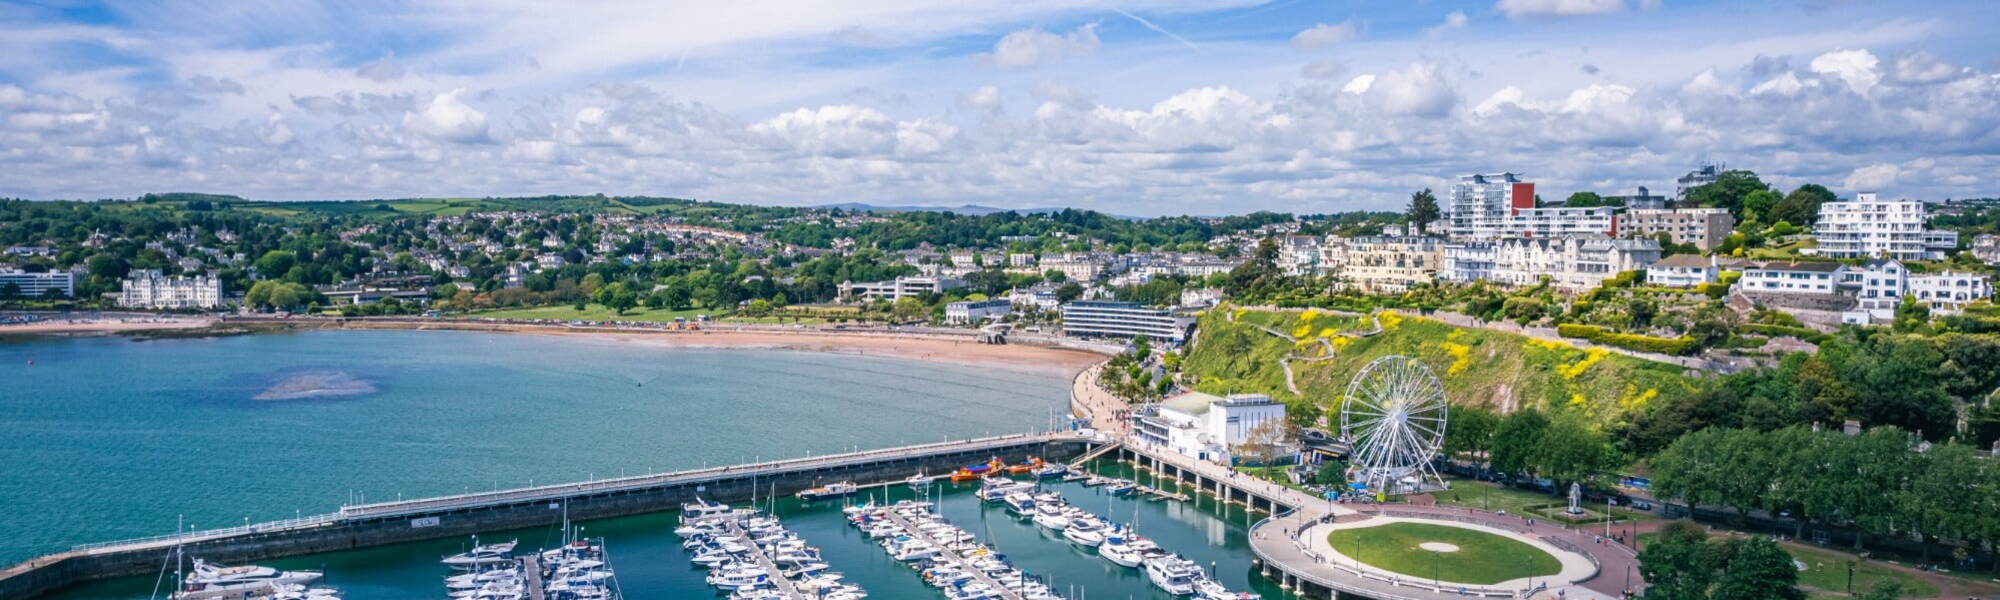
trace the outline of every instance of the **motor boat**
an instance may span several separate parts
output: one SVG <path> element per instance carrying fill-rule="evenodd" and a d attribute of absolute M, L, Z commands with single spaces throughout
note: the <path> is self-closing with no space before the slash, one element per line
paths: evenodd
<path fill-rule="evenodd" d="M 1017 492 L 1025 492 L 1034 488 L 1034 484 L 1001 478 L 985 478 L 981 487 L 974 495 L 987 502 L 1001 502 L 1007 494 Z"/>
<path fill-rule="evenodd" d="M 1032 520 L 1035 524 L 1048 529 L 1059 531 L 1066 529 L 1070 524 L 1068 506 L 1063 504 L 1043 504 L 1037 506 Z"/>
<path fill-rule="evenodd" d="M 858 485 L 852 482 L 837 482 L 828 485 L 811 488 L 797 492 L 796 497 L 802 500 L 812 500 L 845 496 L 855 493 L 859 489 Z"/>
<path fill-rule="evenodd" d="M 477 545 L 469 551 L 444 558 L 441 562 L 452 567 L 467 569 L 477 569 L 497 564 L 514 562 L 509 555 L 518 543 L 518 540 L 495 544 Z"/>
<path fill-rule="evenodd" d="M 1215 580 L 1203 576 L 1195 582 L 1196 596 L 1201 600 L 1260 600 L 1260 596 L 1256 594 L 1247 592 L 1232 592 Z"/>
<path fill-rule="evenodd" d="M 1108 536 L 1098 547 L 1099 555 L 1114 563 L 1126 567 L 1140 567 L 1149 559 L 1166 553 L 1150 540 L 1134 535 L 1115 534 Z"/>
<path fill-rule="evenodd" d="M 268 567 L 250 565 L 230 567 L 195 559 L 193 563 L 193 572 L 188 574 L 181 590 L 173 596 L 176 600 L 194 600 L 238 596 L 250 591 L 291 584 L 306 585 L 317 581 L 323 577 L 323 573 L 318 571 L 284 571 Z"/>
<path fill-rule="evenodd" d="M 1058 478 L 1063 477 L 1069 472 L 1069 468 L 1065 465 L 1060 463 L 1047 463 L 1033 470 L 1033 475 L 1038 478 Z"/>
<path fill-rule="evenodd" d="M 1137 486 L 1135 482 L 1121 480 L 1110 483 L 1105 489 L 1109 493 L 1116 495 L 1121 495 L 1133 492 Z"/>
<path fill-rule="evenodd" d="M 1200 568 L 1190 561 L 1175 555 L 1167 554 L 1146 561 L 1144 567 L 1149 580 L 1157 587 L 1171 594 L 1178 595 L 1189 595 L 1194 593 L 1196 580 L 1203 577 Z"/>
<path fill-rule="evenodd" d="M 921 472 L 919 472 L 906 480 L 907 485 L 913 488 L 922 488 L 929 485 L 938 478 L 934 476 L 928 476 Z"/>
<path fill-rule="evenodd" d="M 706 578 L 707 583 L 711 586 L 726 590 L 734 590 L 742 587 L 759 585 L 768 581 L 769 573 L 758 567 L 738 563 L 712 572 Z"/>
<path fill-rule="evenodd" d="M 1073 519 L 1069 526 L 1063 530 L 1063 537 L 1073 543 L 1088 547 L 1096 547 L 1104 541 L 1109 528 L 1102 521 L 1095 518 Z"/>
<path fill-rule="evenodd" d="M 1026 491 L 1007 492 L 1003 497 L 1002 501 L 1011 513 L 1024 516 L 1032 515 L 1036 504 L 1035 497 Z"/>

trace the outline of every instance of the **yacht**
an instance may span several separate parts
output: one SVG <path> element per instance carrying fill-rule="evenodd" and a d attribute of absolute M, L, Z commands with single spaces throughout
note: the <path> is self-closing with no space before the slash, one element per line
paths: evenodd
<path fill-rule="evenodd" d="M 1147 561 L 1144 566 L 1149 580 L 1156 586 L 1171 594 L 1178 595 L 1189 595 L 1195 593 L 1195 581 L 1202 576 L 1202 572 L 1195 564 L 1176 555 L 1167 554 Z"/>
<path fill-rule="evenodd" d="M 1038 478 L 1058 478 L 1063 477 L 1070 471 L 1066 465 L 1059 463 L 1047 463 L 1033 470 L 1033 474 Z"/>
<path fill-rule="evenodd" d="M 1134 482 L 1121 480 L 1110 483 L 1106 488 L 1106 491 L 1115 495 L 1120 495 L 1130 493 L 1138 486 Z"/>
<path fill-rule="evenodd" d="M 725 590 L 733 590 L 743 587 L 758 586 L 768 581 L 770 575 L 762 568 L 738 563 L 713 571 L 707 576 L 706 580 L 709 585 Z"/>
<path fill-rule="evenodd" d="M 976 493 L 977 497 L 986 502 L 1000 502 L 1008 493 L 1028 491 L 1034 488 L 1034 484 L 995 477 L 984 479 L 981 487 Z"/>
<path fill-rule="evenodd" d="M 728 505 L 697 497 L 694 502 L 682 504 L 680 519 L 683 524 L 697 521 L 706 520 L 710 518 L 724 515 L 732 511 Z"/>
<path fill-rule="evenodd" d="M 1108 528 L 1098 519 L 1086 517 L 1087 518 L 1072 520 L 1069 526 L 1063 530 L 1064 538 L 1073 543 L 1088 547 L 1095 547 L 1104 542 Z"/>
<path fill-rule="evenodd" d="M 1032 515 L 1036 504 L 1035 497 L 1026 491 L 1018 491 L 1005 494 L 1001 500 L 1007 506 L 1010 513 L 1023 516 Z"/>
<path fill-rule="evenodd" d="M 1260 596 L 1254 593 L 1242 592 L 1232 592 L 1215 580 L 1205 577 L 1196 580 L 1195 586 L 1197 597 L 1201 600 L 1260 600 Z"/>
<path fill-rule="evenodd" d="M 477 545 L 472 549 L 463 553 L 444 558 L 441 563 L 458 568 L 476 568 L 514 561 L 509 555 L 518 543 L 518 540 L 495 544 Z"/>
<path fill-rule="evenodd" d="M 1071 520 L 1068 514 L 1068 506 L 1061 504 L 1042 504 L 1035 507 L 1035 513 L 1032 519 L 1035 524 L 1048 529 L 1060 531 L 1069 527 Z"/>
<path fill-rule="evenodd" d="M 193 572 L 187 575 L 182 589 L 173 596 L 176 600 L 193 600 L 239 596 L 250 590 L 257 590 L 290 584 L 310 584 L 322 578 L 323 573 L 318 571 L 282 571 L 268 567 L 256 566 L 243 566 L 229 567 L 206 562 L 196 558 L 193 563 Z"/>
<path fill-rule="evenodd" d="M 852 494 L 858 490 L 859 486 L 852 482 L 837 482 L 824 486 L 816 487 L 797 492 L 796 497 L 803 500 L 811 500 L 844 496 Z"/>
<path fill-rule="evenodd" d="M 922 488 L 929 485 L 937 479 L 935 476 L 928 476 L 920 471 L 905 481 L 911 488 Z"/>
<path fill-rule="evenodd" d="M 1149 559 L 1165 554 L 1156 544 L 1146 538 L 1124 534 L 1108 535 L 1103 543 L 1098 546 L 1100 555 L 1115 564 L 1127 567 L 1140 567 Z"/>

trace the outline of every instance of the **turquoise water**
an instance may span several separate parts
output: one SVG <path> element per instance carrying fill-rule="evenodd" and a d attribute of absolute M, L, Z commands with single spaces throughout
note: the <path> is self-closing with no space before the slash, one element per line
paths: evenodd
<path fill-rule="evenodd" d="M 667 470 L 1041 428 L 1066 399 L 1067 381 L 1059 375 L 882 358 L 780 351 L 683 349 L 601 339 L 460 332 L 326 331 L 290 334 L 152 341 L 100 338 L 0 342 L 0 508 L 0 561 L 9 563 L 79 543 L 172 533 L 178 520 L 198 529 L 329 512 L 349 500 L 383 500 Z M 257 399 L 327 383 L 337 395 L 275 400 Z"/>

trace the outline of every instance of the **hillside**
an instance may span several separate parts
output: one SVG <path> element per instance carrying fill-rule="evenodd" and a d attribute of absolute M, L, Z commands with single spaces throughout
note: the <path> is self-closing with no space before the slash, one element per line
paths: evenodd
<path fill-rule="evenodd" d="M 1694 385 L 1680 367 L 1488 330 L 1459 328 L 1428 319 L 1381 313 L 1382 333 L 1370 336 L 1362 335 L 1373 328 L 1366 317 L 1339 316 L 1319 311 L 1260 311 L 1226 307 L 1206 312 L 1199 321 L 1198 338 L 1183 363 L 1184 372 L 1198 377 L 1197 388 L 1211 393 L 1262 392 L 1291 401 L 1307 397 L 1333 412 L 1350 379 L 1367 363 L 1379 357 L 1398 354 L 1420 358 L 1440 376 L 1452 404 L 1481 406 L 1507 411 L 1529 406 L 1580 411 L 1599 422 L 1607 422 L 1624 413 L 1642 407 L 1661 394 L 1691 391 Z M 1289 356 L 1299 394 L 1288 392 L 1282 358 Z M 1255 326 L 1261 325 L 1301 341 L 1296 343 Z"/>

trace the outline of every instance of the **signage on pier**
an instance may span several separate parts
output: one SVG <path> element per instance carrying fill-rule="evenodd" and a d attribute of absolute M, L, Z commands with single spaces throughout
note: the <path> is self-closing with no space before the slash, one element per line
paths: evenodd
<path fill-rule="evenodd" d="M 431 517 L 426 517 L 411 519 L 410 523 L 412 528 L 424 528 L 436 526 L 440 524 L 440 517 L 433 516 Z"/>

